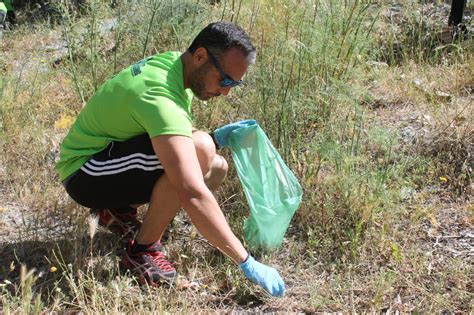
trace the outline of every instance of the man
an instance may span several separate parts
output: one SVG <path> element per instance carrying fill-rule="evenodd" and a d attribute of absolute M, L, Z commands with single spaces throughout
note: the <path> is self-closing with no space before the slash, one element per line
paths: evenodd
<path fill-rule="evenodd" d="M 4 21 L 4 28 L 7 29 L 7 22 L 9 23 L 8 27 L 12 27 L 11 26 L 16 24 L 16 16 L 13 5 L 13 0 L 2 0 L 1 2 L 3 2 L 6 8 L 6 17 Z"/>
<path fill-rule="evenodd" d="M 129 235 L 138 230 L 134 239 L 129 240 L 126 251 L 122 259 L 122 265 L 132 271 L 141 281 L 154 285 L 161 280 L 173 281 L 178 274 L 162 252 L 160 240 L 166 227 L 182 207 L 187 213 L 198 230 L 208 241 L 238 264 L 248 279 L 262 286 L 266 291 L 275 296 L 284 295 L 285 286 L 277 271 L 256 261 L 246 250 L 231 230 L 211 190 L 215 190 L 226 176 L 227 164 L 224 158 L 216 153 L 216 147 L 226 147 L 231 130 L 256 122 L 251 120 L 238 122 L 218 128 L 212 135 L 192 129 L 191 103 L 193 95 L 204 101 L 219 95 L 227 95 L 232 87 L 239 85 L 249 65 L 255 62 L 255 49 L 246 33 L 239 26 L 225 22 L 217 22 L 209 25 L 200 32 L 186 52 L 168 52 L 147 58 L 127 68 L 103 84 L 84 108 L 61 145 L 60 160 L 56 166 L 65 187 L 70 196 L 81 205 L 92 208 L 92 212 L 98 215 L 100 224 L 121 235 Z M 149 202 L 148 210 L 142 224 L 136 218 L 136 207 Z"/>
<path fill-rule="evenodd" d="M 4 29 L 6 29 L 6 25 L 5 24 L 6 22 L 7 8 L 2 0 L 0 0 L 0 36 Z"/>
<path fill-rule="evenodd" d="M 463 13 L 464 9 L 466 5 L 466 0 L 453 0 L 451 5 L 451 9 L 448 21 L 448 25 L 450 26 L 454 26 L 455 27 L 462 23 Z"/>
<path fill-rule="evenodd" d="M 447 43 L 451 42 L 455 38 L 463 38 L 464 35 L 466 35 L 467 27 L 462 23 L 463 17 L 463 12 L 466 6 L 466 0 L 452 0 L 451 4 L 451 8 L 448 20 L 448 25 L 442 28 L 440 36 L 443 43 Z"/>

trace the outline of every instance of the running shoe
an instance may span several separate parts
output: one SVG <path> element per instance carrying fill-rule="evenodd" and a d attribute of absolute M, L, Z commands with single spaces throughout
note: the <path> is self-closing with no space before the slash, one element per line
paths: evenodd
<path fill-rule="evenodd" d="M 121 262 L 123 268 L 131 271 L 132 275 L 136 276 L 140 284 L 148 283 L 149 285 L 154 286 L 161 282 L 173 283 L 178 275 L 176 269 L 173 267 L 171 262 L 167 260 L 165 255 L 162 251 L 162 247 L 161 243 L 157 242 L 149 246 L 143 251 L 136 253 L 132 253 L 133 240 L 128 240 L 127 248 Z"/>

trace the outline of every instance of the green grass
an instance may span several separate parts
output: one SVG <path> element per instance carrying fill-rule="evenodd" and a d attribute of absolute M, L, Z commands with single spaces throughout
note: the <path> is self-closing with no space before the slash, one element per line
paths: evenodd
<path fill-rule="evenodd" d="M 436 237 L 429 233 L 458 235 L 472 226 L 472 210 L 469 206 L 472 189 L 472 156 L 469 152 L 473 134 L 472 81 L 472 38 L 442 44 L 436 34 L 444 20 L 429 15 L 429 5 L 400 1 L 400 21 L 388 19 L 388 4 L 353 1 L 221 1 L 213 5 L 203 1 L 152 1 L 140 6 L 127 6 L 122 2 L 113 10 L 103 1 L 91 0 L 74 5 L 68 1 L 52 4 L 34 21 L 26 19 L 28 11 L 19 10 L 20 26 L 4 36 L 0 46 L 8 53 L 0 55 L 1 79 L 0 135 L 2 152 L 0 213 L 17 213 L 17 225 L 4 218 L 0 226 L 11 234 L 2 238 L 0 268 L 1 309 L 6 313 L 38 313 L 43 312 L 128 313 L 250 310 L 255 311 L 340 311 L 467 312 L 472 311 L 473 290 L 468 280 L 473 268 L 467 258 L 433 247 Z M 287 295 L 282 299 L 272 299 L 246 280 L 236 267 L 198 234 L 183 211 L 173 223 L 167 245 L 170 258 L 176 262 L 179 273 L 201 284 L 198 290 L 161 286 L 157 288 L 139 287 L 131 276 L 121 272 L 117 266 L 123 247 L 108 232 L 100 231 L 91 237 L 86 210 L 69 200 L 53 168 L 59 145 L 73 119 L 101 83 L 121 69 L 149 55 L 169 50 L 185 50 L 198 31 L 210 22 L 222 19 L 236 21 L 249 32 L 257 48 L 257 62 L 246 75 L 244 87 L 235 89 L 230 96 L 193 104 L 195 126 L 207 130 L 238 119 L 256 118 L 291 169 L 297 174 L 305 194 L 280 250 L 270 253 L 257 253 L 259 259 L 277 267 L 287 284 Z M 234 232 L 242 239 L 242 221 L 249 211 L 231 162 L 228 179 L 218 192 L 218 199 Z M 43 47 L 62 39 L 70 47 L 62 57 Z M 102 22 L 112 18 L 117 22 L 112 33 L 102 33 Z M 440 255 L 438 260 L 426 254 L 433 251 Z M 407 126 L 414 134 L 405 136 Z M 229 151 L 222 154 L 230 161 Z M 440 97 L 439 90 L 450 95 Z"/>

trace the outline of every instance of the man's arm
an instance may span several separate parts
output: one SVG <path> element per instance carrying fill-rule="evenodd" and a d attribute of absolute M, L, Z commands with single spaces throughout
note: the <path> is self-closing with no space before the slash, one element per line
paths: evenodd
<path fill-rule="evenodd" d="M 153 146 L 155 152 L 163 166 L 166 174 L 173 187 L 177 192 L 181 204 L 198 230 L 209 242 L 231 258 L 234 262 L 239 263 L 243 262 L 249 255 L 239 240 L 231 230 L 214 196 L 205 184 L 203 176 L 192 139 L 184 136 L 171 135 L 155 136 L 151 139 Z"/>

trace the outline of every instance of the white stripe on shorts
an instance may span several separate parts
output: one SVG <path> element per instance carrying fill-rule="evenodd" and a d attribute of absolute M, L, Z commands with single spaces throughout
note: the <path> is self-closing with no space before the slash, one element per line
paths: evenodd
<path fill-rule="evenodd" d="M 81 170 L 88 174 L 92 176 L 101 176 L 117 174 L 132 169 L 141 169 L 147 171 L 153 171 L 158 169 L 162 169 L 164 168 L 160 165 L 149 167 L 144 166 L 139 164 L 135 164 L 119 169 L 105 171 L 101 171 L 97 172 L 98 171 L 92 171 L 88 169 L 84 166 L 81 167 Z"/>
<path fill-rule="evenodd" d="M 160 162 L 155 155 L 147 155 L 140 153 L 136 153 L 120 158 L 104 161 L 98 161 L 94 159 L 91 159 L 82 166 L 81 170 L 88 174 L 92 176 L 101 176 L 117 174 L 132 169 L 141 169 L 147 171 L 153 171 L 159 169 L 163 169 Z"/>
<path fill-rule="evenodd" d="M 96 165 L 104 165 L 111 164 L 124 161 L 127 160 L 138 157 L 141 158 L 151 160 L 158 160 L 156 155 L 146 155 L 142 153 L 135 153 L 130 155 L 115 159 L 104 161 L 98 161 L 91 159 Z"/>
<path fill-rule="evenodd" d="M 154 166 L 162 164 L 156 159 L 153 161 L 149 161 L 136 158 L 136 159 L 127 160 L 127 161 L 121 163 L 110 165 L 101 166 L 99 167 L 94 165 L 97 161 L 93 159 L 92 159 L 87 162 L 83 165 L 92 170 L 99 171 L 114 169 L 116 169 L 132 164 L 141 164 L 143 165 Z"/>

